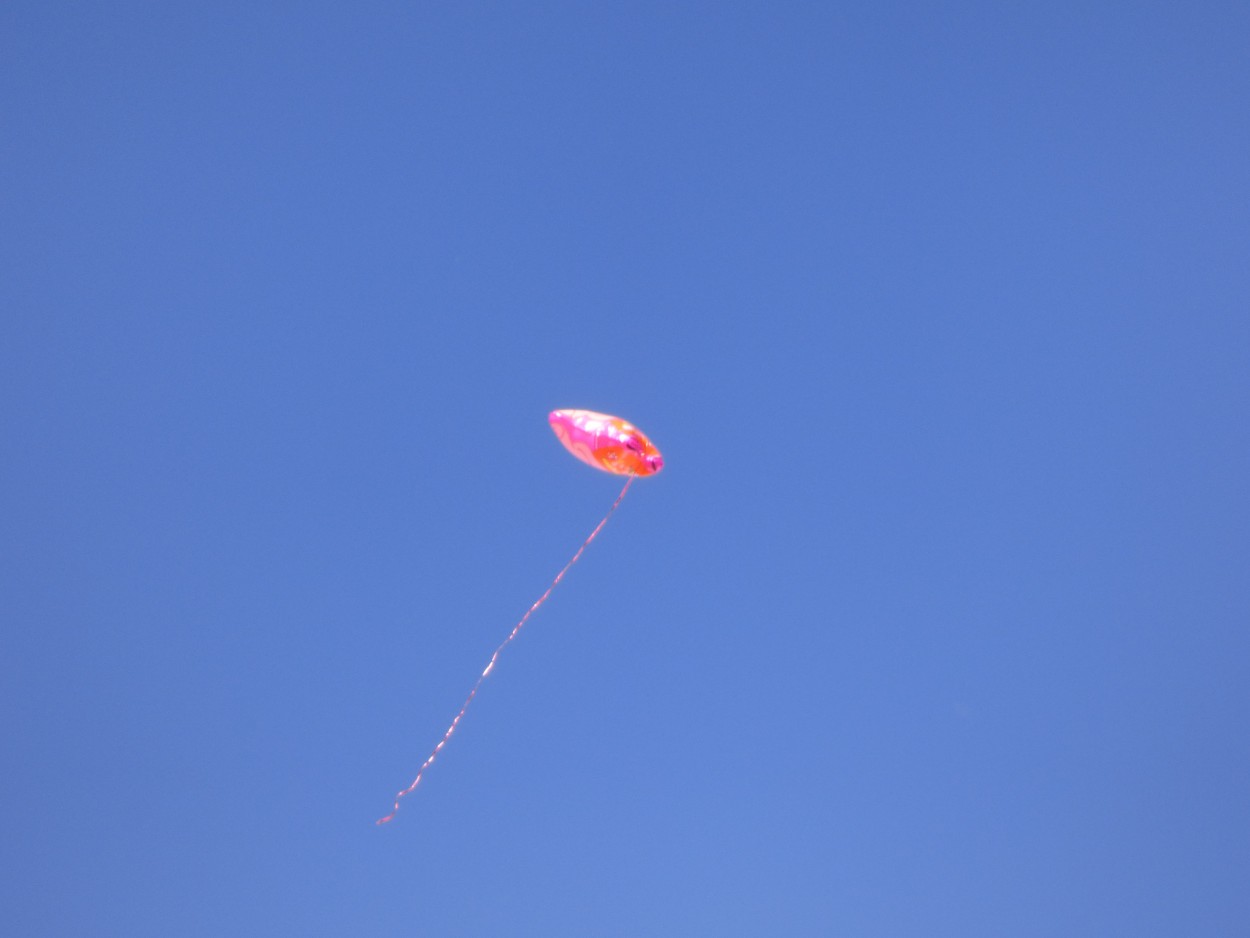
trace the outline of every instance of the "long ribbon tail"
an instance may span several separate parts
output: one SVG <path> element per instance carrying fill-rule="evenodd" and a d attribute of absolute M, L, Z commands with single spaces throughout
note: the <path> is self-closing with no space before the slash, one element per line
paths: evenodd
<path fill-rule="evenodd" d="M 427 771 L 432 765 L 438 755 L 450 740 L 486 678 L 490 674 L 503 650 L 515 639 L 531 616 L 546 602 L 555 588 L 598 535 L 622 501 L 635 478 L 631 475 L 608 511 L 539 598 L 527 611 L 500 645 L 496 648 L 459 711 L 446 730 L 442 738 L 421 766 L 416 776 L 410 785 L 396 794 L 392 812 L 376 821 L 377 825 L 387 824 L 396 816 L 403 798 L 415 791 Z"/>

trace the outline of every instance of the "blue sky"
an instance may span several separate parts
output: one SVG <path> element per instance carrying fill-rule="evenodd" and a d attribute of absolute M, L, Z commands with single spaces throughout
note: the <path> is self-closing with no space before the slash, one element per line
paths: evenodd
<path fill-rule="evenodd" d="M 22 935 L 655 935 L 1054 936 L 1242 934 L 1250 927 L 1250 487 L 1250 16 L 1242 4 L 302 4 L 18 3 L 0 10 L 0 309 L 0 562 L 3 917 Z M 372 825 L 419 767 L 492 651 L 610 505 L 619 484 L 568 457 L 545 425 L 556 406 L 616 412 L 643 427 L 665 454 L 665 472 L 636 484 L 605 532 L 503 657 L 451 745 L 392 826 Z"/>

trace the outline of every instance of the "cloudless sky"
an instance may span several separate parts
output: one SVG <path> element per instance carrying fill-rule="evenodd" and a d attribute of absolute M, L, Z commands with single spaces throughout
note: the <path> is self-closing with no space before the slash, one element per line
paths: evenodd
<path fill-rule="evenodd" d="M 1243 3 L 77 3 L 13 0 L 0 8 L 0 866 L 0 920 L 9 935 L 1046 936 L 1250 934 L 1250 9 Z M 636 484 L 602 535 L 500 661 L 452 743 L 391 826 L 372 824 L 413 776 L 493 650 L 610 505 L 620 483 L 570 458 L 545 425 L 557 406 L 616 412 L 638 424 L 665 453 L 664 473 Z"/>

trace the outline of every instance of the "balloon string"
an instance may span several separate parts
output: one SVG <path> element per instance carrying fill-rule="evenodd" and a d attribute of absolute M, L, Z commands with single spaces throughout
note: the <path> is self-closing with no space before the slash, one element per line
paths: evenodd
<path fill-rule="evenodd" d="M 517 636 L 530 617 L 545 603 L 555 588 L 598 535 L 622 501 L 636 476 L 630 475 L 612 506 L 539 598 L 527 611 L 500 645 L 496 648 L 459 711 L 446 730 L 442 738 L 421 766 L 411 785 L 397 793 L 392 811 L 387 815 L 378 819 L 375 823 L 381 825 L 389 822 L 396 816 L 402 799 L 416 790 L 424 775 L 434 762 L 437 756 L 450 740 L 481 686 L 494 667 L 501 653 Z"/>

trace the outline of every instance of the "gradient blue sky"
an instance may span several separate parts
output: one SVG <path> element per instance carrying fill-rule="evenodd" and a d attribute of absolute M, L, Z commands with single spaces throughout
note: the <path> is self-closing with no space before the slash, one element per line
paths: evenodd
<path fill-rule="evenodd" d="M 12 0 L 0 7 L 0 559 L 3 920 L 10 935 L 1027 936 L 1229 935 L 1250 933 L 1250 10 L 1244 3 L 897 4 L 71 3 Z M 666 471 L 635 486 L 603 535 L 504 657 L 450 747 L 393 826 L 373 826 L 441 733 L 488 656 L 608 507 L 620 485 L 568 457 L 545 425 L 552 407 L 603 409 L 633 419 L 665 452 Z"/>

